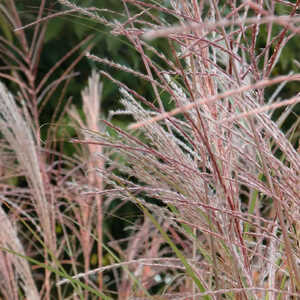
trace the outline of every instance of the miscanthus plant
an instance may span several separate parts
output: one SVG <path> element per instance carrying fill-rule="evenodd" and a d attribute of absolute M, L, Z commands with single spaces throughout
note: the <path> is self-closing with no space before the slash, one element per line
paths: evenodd
<path fill-rule="evenodd" d="M 85 8 L 66 0 L 58 0 L 69 9 L 110 27 L 112 34 L 125 37 L 139 54 L 145 71 L 141 73 L 127 66 L 87 53 L 90 59 L 118 70 L 132 74 L 151 86 L 153 93 L 151 98 L 115 79 L 108 72 L 99 71 L 120 87 L 122 109 L 110 113 L 111 121 L 99 120 L 99 77 L 94 73 L 90 80 L 89 87 L 83 94 L 85 122 L 73 108 L 67 112 L 80 129 L 80 137 L 71 141 L 84 147 L 87 155 L 97 155 L 97 160 L 85 160 L 62 170 L 58 187 L 52 183 L 46 186 L 38 168 L 30 169 L 32 165 L 41 165 L 32 135 L 31 121 L 25 108 L 18 114 L 12 96 L 1 86 L 2 107 L 1 114 L 1 131 L 10 145 L 17 153 L 17 158 L 26 172 L 36 213 L 32 223 L 39 219 L 37 227 L 42 236 L 46 260 L 39 266 L 46 269 L 46 298 L 50 299 L 53 285 L 60 300 L 66 295 L 72 299 L 97 297 L 127 299 L 297 299 L 300 295 L 300 213 L 299 209 L 300 191 L 299 118 L 289 119 L 295 114 L 300 97 L 298 93 L 282 99 L 284 87 L 300 81 L 299 62 L 294 60 L 295 72 L 276 76 L 275 69 L 282 51 L 291 39 L 299 39 L 299 2 L 269 1 L 259 2 L 213 1 L 148 1 L 126 0 L 120 2 L 123 8 L 121 21 L 112 22 L 93 9 Z M 37 264 L 23 248 L 12 225 L 4 211 L 0 211 L 7 233 L 0 247 L 5 248 L 18 274 L 25 294 L 33 299 L 43 298 L 34 283 L 38 279 L 22 259 Z M 102 217 L 116 199 L 121 205 L 130 202 L 139 207 L 141 214 L 127 227 L 129 235 L 120 240 L 111 239 L 106 245 L 102 243 Z M 114 125 L 114 118 L 122 115 L 131 116 L 134 122 L 126 130 Z M 168 54 L 155 48 L 149 40 L 157 38 L 168 39 Z M 90 262 L 93 241 L 98 245 L 99 268 L 91 269 Z M 59 220 L 63 230 L 60 247 L 53 231 L 55 220 Z M 84 263 L 83 272 L 79 273 L 77 263 L 82 255 Z M 102 246 L 110 261 L 102 264 Z M 20 136 L 27 150 L 18 152 Z M 68 255 L 71 267 L 66 272 L 64 259 Z M 89 177 L 80 176 L 77 171 L 85 168 Z M 282 107 L 280 117 L 275 117 L 276 110 Z M 60 205 L 68 206 L 62 213 Z M 55 280 L 49 278 L 52 273 L 56 274 Z M 29 284 L 33 289 L 25 290 Z M 45 192 L 50 187 L 52 193 Z"/>
<path fill-rule="evenodd" d="M 88 295 L 88 287 L 83 288 L 77 284 L 69 286 L 55 286 L 63 274 L 64 278 L 71 274 L 90 270 L 92 252 L 93 246 L 99 258 L 94 264 L 101 266 L 102 251 L 101 242 L 102 233 L 101 200 L 99 196 L 82 196 L 69 183 L 74 180 L 82 185 L 96 186 L 101 189 L 101 178 L 95 178 L 94 166 L 101 166 L 101 161 L 94 162 L 90 157 L 90 151 L 101 151 L 99 146 L 83 147 L 76 150 L 78 157 L 70 157 L 65 150 L 64 140 L 68 134 L 73 134 L 66 126 L 66 113 L 71 99 L 64 100 L 71 79 L 79 75 L 73 71 L 79 61 L 85 56 L 85 50 L 91 50 L 91 35 L 85 38 L 57 61 L 48 70 L 43 67 L 43 53 L 49 53 L 49 48 L 45 47 L 48 22 L 33 22 L 29 28 L 22 27 L 26 22 L 48 16 L 52 7 L 42 0 L 39 7 L 29 8 L 28 14 L 18 10 L 22 4 L 27 8 L 34 3 L 22 3 L 12 0 L 0 0 L 0 185 L 0 299 L 65 299 L 69 297 L 87 299 Z M 70 115 L 79 123 L 92 130 L 100 130 L 96 127 L 100 112 L 98 102 L 100 95 L 99 76 L 92 74 L 88 87 L 82 93 L 85 121 L 76 118 L 76 114 L 70 108 Z M 101 289 L 102 279 L 99 274 L 95 284 Z M 15 90 L 14 94 L 7 89 L 6 85 Z M 53 101 L 56 107 L 49 113 Z M 102 295 L 94 288 L 94 295 Z M 40 121 L 48 116 L 47 123 Z M 63 64 L 66 70 L 59 70 Z M 99 236 L 97 246 L 95 236 Z"/>
<path fill-rule="evenodd" d="M 128 286 L 122 296 L 131 299 L 148 298 L 159 280 L 161 298 L 196 299 L 295 299 L 300 296 L 299 247 L 299 179 L 300 161 L 297 149 L 299 133 L 299 118 L 284 135 L 280 127 L 293 112 L 293 108 L 300 100 L 299 94 L 286 99 L 280 99 L 278 95 L 284 86 L 300 79 L 298 72 L 277 76 L 272 73 L 279 60 L 281 52 L 290 39 L 299 39 L 299 1 L 291 3 L 272 1 L 259 2 L 193 1 L 167 1 L 163 2 L 130 0 L 121 2 L 127 21 L 108 23 L 114 35 L 125 36 L 139 54 L 146 71 L 142 74 L 126 66 L 89 54 L 88 58 L 112 67 L 139 77 L 153 87 L 154 100 L 117 81 L 105 72 L 100 72 L 120 86 L 123 110 L 115 111 L 112 115 L 130 115 L 135 120 L 128 130 L 123 130 L 106 121 L 107 132 L 91 133 L 85 142 L 100 145 L 110 150 L 104 158 L 106 165 L 99 172 L 106 184 L 106 189 L 97 193 L 126 201 L 131 201 L 141 208 L 144 218 L 133 229 L 126 258 L 134 278 L 124 271 L 116 284 Z M 169 55 L 151 46 L 148 41 L 159 37 L 169 39 Z M 63 4 L 101 22 L 98 17 L 68 1 L 60 0 Z M 272 120 L 274 109 L 282 106 L 287 106 L 278 120 Z M 272 94 L 269 87 L 275 87 Z"/>

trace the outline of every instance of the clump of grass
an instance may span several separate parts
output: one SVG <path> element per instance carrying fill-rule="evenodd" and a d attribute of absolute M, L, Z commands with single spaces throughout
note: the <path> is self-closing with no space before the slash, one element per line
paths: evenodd
<path fill-rule="evenodd" d="M 143 226 L 136 227 L 137 233 L 130 238 L 137 249 L 127 260 L 137 259 L 133 274 L 141 279 L 146 277 L 150 285 L 142 284 L 147 289 L 156 285 L 155 275 L 171 278 L 171 282 L 163 284 L 162 294 L 165 298 L 194 299 L 261 299 L 266 297 L 274 299 L 296 299 L 299 295 L 300 282 L 299 267 L 299 179 L 300 161 L 294 135 L 298 130 L 298 121 L 293 124 L 287 134 L 283 133 L 280 127 L 293 111 L 293 107 L 300 101 L 299 95 L 278 101 L 276 97 L 283 86 L 300 79 L 298 72 L 275 77 L 273 73 L 281 52 L 290 39 L 299 37 L 297 10 L 300 2 L 292 4 L 272 1 L 259 4 L 250 1 L 241 3 L 181 1 L 170 1 L 163 6 L 157 2 L 122 1 L 127 20 L 113 25 L 112 32 L 116 35 L 125 36 L 139 54 L 145 68 L 145 74 L 108 60 L 88 53 L 89 58 L 141 78 L 152 86 L 154 101 L 112 78 L 107 72 L 101 72 L 120 86 L 124 109 L 113 113 L 131 115 L 135 121 L 126 131 L 105 120 L 104 124 L 115 134 L 91 134 L 90 142 L 111 149 L 105 160 L 108 167 L 100 170 L 108 189 L 99 193 L 125 201 L 131 201 L 141 208 L 145 216 Z M 169 55 L 154 48 L 144 40 L 163 37 L 169 40 Z M 122 299 L 150 297 L 143 291 L 134 291 L 131 284 L 127 294 L 118 294 Z M 276 123 L 272 118 L 273 110 L 286 105 L 290 106 Z M 276 95 L 272 96 L 267 88 L 277 86 Z M 278 15 L 278 5 L 286 10 L 286 15 Z M 148 232 L 137 239 L 146 223 Z M 139 258 L 150 255 L 147 263 Z M 130 284 L 123 278 L 118 285 Z M 73 8 L 69 1 L 60 1 Z M 121 155 L 122 161 L 112 159 Z M 172 24 L 167 23 L 168 18 L 172 20 Z M 159 245 L 152 251 L 155 244 Z"/>
<path fill-rule="evenodd" d="M 37 20 L 30 24 L 34 29 L 32 35 L 27 35 L 13 0 L 5 10 L 9 27 L 19 28 L 13 41 L 1 37 L 1 58 L 8 63 L 1 71 L 0 76 L 15 83 L 22 92 L 14 98 L 1 82 L 0 89 L 0 104 L 1 156 L 9 158 L 1 161 L 1 223 L 5 229 L 1 234 L 0 264 L 8 268 L 0 268 L 1 297 L 39 299 L 89 299 L 94 297 L 126 299 L 296 299 L 300 296 L 299 247 L 299 201 L 300 197 L 299 116 L 293 124 L 287 121 L 295 112 L 300 99 L 299 94 L 281 100 L 284 87 L 300 80 L 299 71 L 276 76 L 276 68 L 282 52 L 291 39 L 299 39 L 298 16 L 299 2 L 267 1 L 259 4 L 249 1 L 241 3 L 213 1 L 203 2 L 186 0 L 163 2 L 128 0 L 121 1 L 123 8 L 122 21 L 111 22 L 99 15 L 103 10 L 85 8 L 66 0 L 59 0 L 71 10 L 43 16 L 46 2 L 42 0 Z M 144 94 L 113 78 L 107 71 L 100 74 L 120 86 L 122 109 L 112 112 L 109 120 L 102 120 L 100 105 L 101 89 L 99 74 L 93 73 L 83 94 L 83 114 L 68 106 L 55 112 L 52 122 L 57 124 L 47 134 L 46 143 L 41 142 L 40 114 L 60 84 L 74 76 L 71 72 L 84 53 L 80 54 L 62 76 L 53 82 L 49 80 L 54 71 L 86 42 L 91 41 L 89 36 L 55 65 L 40 81 L 37 71 L 47 19 L 72 12 L 82 14 L 111 28 L 111 33 L 127 39 L 139 55 L 144 67 L 144 73 L 105 58 L 95 56 L 88 45 L 88 58 L 122 72 L 130 73 L 152 89 L 152 94 Z M 103 216 L 110 217 L 132 202 L 139 210 L 139 214 L 130 219 L 124 238 L 117 240 L 103 226 Z M 73 140 L 77 156 L 67 157 L 53 141 L 64 115 L 70 117 L 79 136 Z M 129 115 L 134 121 L 127 129 L 115 126 L 115 117 Z M 149 40 L 162 37 L 168 41 L 168 52 L 159 49 Z M 284 110 L 276 120 L 277 109 L 284 106 Z M 96 253 L 97 268 L 92 264 Z M 6 282 L 12 282 L 5 292 Z M 65 87 L 60 95 L 63 100 Z"/>
<path fill-rule="evenodd" d="M 82 172 L 81 165 L 88 165 L 89 155 L 82 155 L 81 160 L 69 157 L 63 152 L 64 148 L 58 139 L 59 133 L 66 125 L 62 124 L 70 101 L 63 102 L 70 80 L 77 75 L 74 71 L 75 67 L 84 56 L 86 51 L 91 50 L 91 36 L 87 37 L 67 53 L 46 73 L 41 72 L 40 64 L 48 23 L 40 21 L 44 15 L 47 22 L 52 7 L 47 5 L 46 1 L 41 1 L 40 6 L 37 10 L 36 20 L 29 29 L 23 27 L 24 18 L 17 9 L 19 4 L 12 0 L 8 0 L 0 6 L 1 21 L 0 54 L 1 64 L 0 79 L 17 92 L 13 96 L 1 81 L 0 84 L 0 130 L 1 134 L 0 163 L 1 224 L 0 261 L 0 299 L 64 299 L 70 296 L 87 298 L 88 289 L 83 290 L 77 284 L 71 291 L 67 288 L 55 285 L 62 274 L 67 277 L 66 269 L 72 270 L 76 274 L 81 268 L 86 271 L 90 269 L 91 249 L 95 243 L 91 228 L 97 225 L 97 216 L 96 204 L 92 206 L 84 206 L 82 196 L 76 195 L 76 191 L 70 188 L 70 173 L 73 179 L 84 184 L 92 184 L 91 174 L 88 180 Z M 56 106 L 49 119 L 49 124 L 42 124 L 42 118 L 49 109 L 49 104 L 52 100 L 56 101 Z M 83 97 L 95 100 L 99 98 L 99 90 L 85 91 Z M 86 111 L 89 121 L 87 127 L 94 131 L 92 114 Z M 60 75 L 58 69 L 67 62 L 71 64 Z M 99 110 L 95 104 L 90 108 L 96 117 Z M 79 258 L 82 254 L 83 266 L 78 266 Z M 98 83 L 97 78 L 92 78 L 95 87 Z M 68 235 L 68 230 L 73 232 L 72 240 Z M 95 185 L 100 185 L 101 179 L 97 179 Z M 81 53 L 76 53 L 81 49 Z M 101 261 L 101 251 L 99 255 Z"/>

